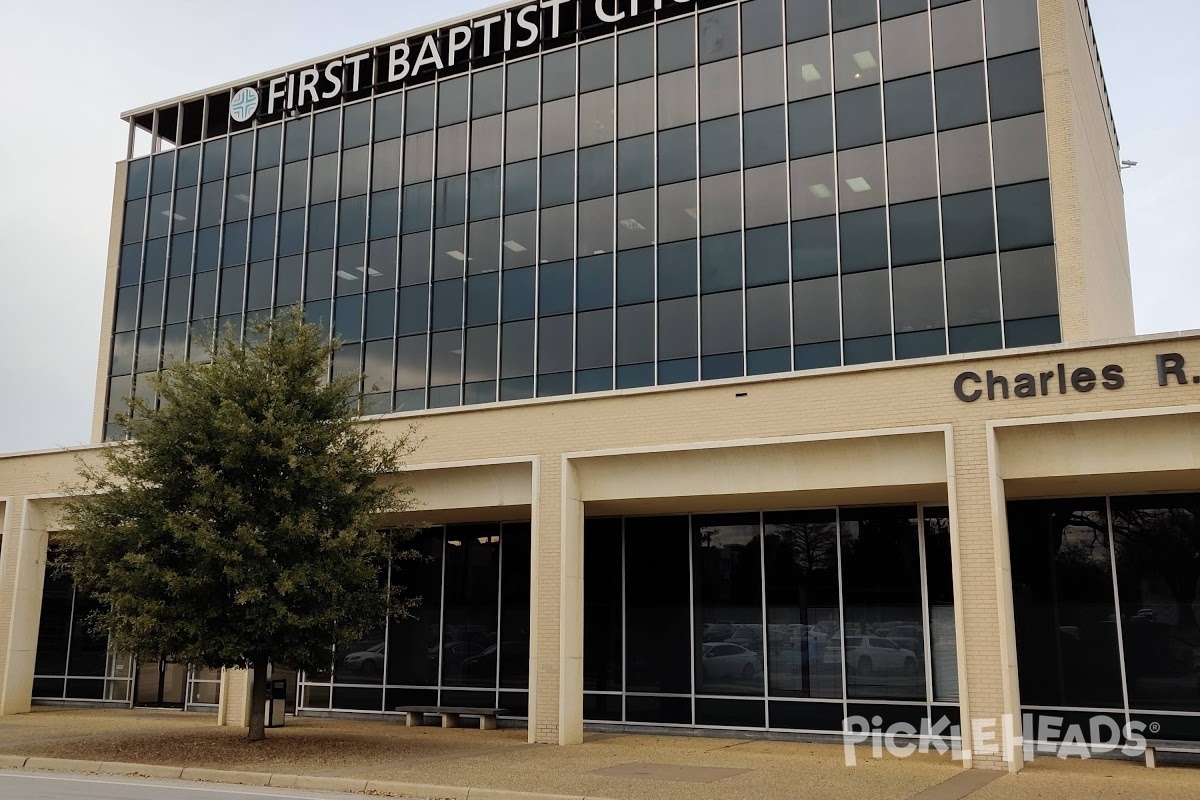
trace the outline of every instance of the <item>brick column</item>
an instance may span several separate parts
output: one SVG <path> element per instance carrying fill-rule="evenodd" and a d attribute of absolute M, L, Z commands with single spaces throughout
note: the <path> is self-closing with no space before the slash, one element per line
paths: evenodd
<path fill-rule="evenodd" d="M 26 713 L 30 710 L 46 561 L 48 536 L 43 516 L 35 509 L 33 501 L 25 500 L 19 512 L 10 502 L 5 504 L 5 533 L 0 554 L 0 715 Z"/>

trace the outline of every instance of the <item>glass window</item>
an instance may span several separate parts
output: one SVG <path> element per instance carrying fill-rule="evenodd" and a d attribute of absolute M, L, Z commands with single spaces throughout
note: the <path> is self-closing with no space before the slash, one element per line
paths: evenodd
<path fill-rule="evenodd" d="M 207 182 L 221 179 L 224 175 L 227 145 L 228 139 L 220 139 L 204 143 L 201 175 L 201 181 Z M 148 161 L 144 160 L 136 163 L 147 165 L 143 168 L 148 171 Z M 146 179 L 147 172 L 141 172 L 142 180 Z"/>
<path fill-rule="evenodd" d="M 840 336 L 840 312 L 839 279 L 835 276 L 802 281 L 793 284 L 793 296 L 794 312 L 793 333 L 795 342 L 799 345 L 839 340 Z M 837 359 L 840 364 L 840 352 Z M 801 367 L 798 358 L 797 367 Z"/>
<path fill-rule="evenodd" d="M 877 20 L 877 4 L 872 0 L 832 0 L 832 22 L 833 30 L 838 31 L 869 24 Z"/>
<path fill-rule="evenodd" d="M 458 174 L 466 171 L 467 129 L 466 122 L 438 129 L 437 160 L 437 174 L 441 176 Z"/>
<path fill-rule="evenodd" d="M 736 116 L 705 122 L 700 125 L 700 168 L 702 177 L 737 170 L 741 167 L 740 126 L 740 119 Z"/>
<path fill-rule="evenodd" d="M 475 73 L 472 76 L 472 98 L 471 103 L 472 117 L 477 119 L 499 113 L 503 108 L 503 68 L 499 67 Z"/>
<path fill-rule="evenodd" d="M 982 62 L 937 72 L 936 76 L 937 126 L 941 130 L 984 123 L 987 119 L 987 91 L 985 87 L 984 68 Z"/>
<path fill-rule="evenodd" d="M 728 290 L 742 287 L 742 237 L 736 232 L 722 235 L 705 237 L 701 241 L 701 292 L 708 293 Z"/>
<path fill-rule="evenodd" d="M 341 197 L 349 197 L 367 193 L 368 177 L 369 148 L 365 146 L 344 151 L 341 174 Z"/>
<path fill-rule="evenodd" d="M 1053 244 L 1054 238 L 1049 181 L 1031 183 L 1002 187 L 996 191 L 998 233 L 1000 250 L 1013 250 Z"/>
<path fill-rule="evenodd" d="M 397 355 L 396 386 L 397 390 L 422 389 L 426 383 L 427 347 L 427 339 L 425 335 L 400 338 L 397 342 Z"/>
<path fill-rule="evenodd" d="M 650 187 L 654 184 L 654 136 L 648 135 L 618 142 L 617 191 L 621 192 Z"/>
<path fill-rule="evenodd" d="M 862 89 L 836 94 L 837 122 L 837 143 L 838 149 L 857 147 L 882 141 L 883 137 L 881 108 L 879 90 L 875 87 L 867 87 Z"/>
<path fill-rule="evenodd" d="M 773 49 L 753 53 L 742 58 L 742 108 L 747 111 L 784 103 L 786 94 L 783 47 Z"/>
<path fill-rule="evenodd" d="M 579 150 L 578 170 L 579 176 L 578 196 L 580 201 L 613 194 L 614 177 L 614 149 L 612 143 Z"/>
<path fill-rule="evenodd" d="M 831 216 L 822 218 L 806 220 L 793 223 L 791 248 L 792 274 L 797 280 L 836 274 L 838 261 L 838 248 L 836 218 Z"/>
<path fill-rule="evenodd" d="M 522 161 L 535 157 L 538 153 L 538 110 L 534 107 L 509 112 L 506 116 L 505 155 L 505 161 L 510 162 Z"/>
<path fill-rule="evenodd" d="M 759 350 L 773 348 L 787 348 L 791 345 L 790 318 L 790 288 L 786 283 L 755 287 L 746 289 L 746 347 L 751 350 Z"/>
<path fill-rule="evenodd" d="M 1058 292 L 1056 274 L 1055 250 L 1052 246 L 1007 252 L 1000 255 L 1004 315 L 1006 319 L 1026 319 L 1056 315 L 1058 311 Z"/>
<path fill-rule="evenodd" d="M 340 124 L 340 110 L 334 109 L 313 116 L 313 140 L 312 149 L 313 155 L 318 155 L 335 152 L 339 147 Z"/>
<path fill-rule="evenodd" d="M 659 73 L 665 73 L 691 66 L 695 64 L 695 26 L 692 19 L 688 18 L 677 21 L 661 24 L 657 28 L 658 33 L 657 56 Z"/>
<path fill-rule="evenodd" d="M 787 54 L 788 88 L 788 100 L 800 100 L 828 94 L 832 91 L 829 38 L 821 38 L 789 45 Z"/>
<path fill-rule="evenodd" d="M 573 202 L 575 186 L 574 164 L 575 158 L 573 153 L 562 153 L 542 158 L 541 170 L 541 204 L 543 208 Z M 513 165 L 508 168 L 510 177 L 515 167 L 520 165 Z M 522 210 L 517 207 L 509 205 L 509 210 Z M 525 162 L 530 165 L 537 162 Z"/>
<path fill-rule="evenodd" d="M 500 373 L 501 378 L 521 377 L 533 374 L 533 352 L 534 330 L 532 319 L 527 321 L 507 323 L 502 326 L 501 340 Z"/>
<path fill-rule="evenodd" d="M 932 18 L 935 68 L 939 69 L 961 65 L 982 60 L 984 55 L 982 5 L 980 0 L 969 0 L 933 9 Z"/>
<path fill-rule="evenodd" d="M 990 188 L 992 184 L 991 145 L 987 124 L 942 132 L 938 135 L 942 190 L 945 195 Z"/>
<path fill-rule="evenodd" d="M 611 308 L 581 313 L 577 317 L 577 349 L 575 369 L 582 370 L 611 367 L 613 359 L 613 341 L 612 334 L 613 314 Z"/>
<path fill-rule="evenodd" d="M 833 141 L 833 114 L 831 97 L 826 96 L 790 104 L 788 108 L 789 120 L 789 140 L 792 159 L 832 152 L 834 148 Z"/>
<path fill-rule="evenodd" d="M 613 85 L 616 68 L 615 63 L 614 40 L 610 38 L 582 45 L 579 58 L 580 63 L 579 92 L 583 93 Z"/>
<path fill-rule="evenodd" d="M 938 195 L 938 181 L 936 144 L 934 136 L 928 135 L 895 141 L 888 141 L 887 148 L 889 201 L 895 203 L 934 197 Z"/>
<path fill-rule="evenodd" d="M 668 242 L 695 238 L 697 230 L 698 210 L 696 196 L 696 184 L 694 180 L 660 187 L 658 207 L 659 219 L 659 241 Z"/>
<path fill-rule="evenodd" d="M 743 298 L 740 290 L 704 295 L 701 299 L 701 355 L 716 355 L 730 353 L 740 353 L 743 349 Z"/>
<path fill-rule="evenodd" d="M 375 106 L 374 127 L 375 127 L 374 138 L 377 142 L 398 138 L 403 134 L 403 93 L 398 92 L 378 99 Z M 288 135 L 290 138 L 292 122 L 288 122 Z"/>
<path fill-rule="evenodd" d="M 742 197 L 741 176 L 737 173 L 726 174 L 703 178 L 700 183 L 701 199 L 701 233 L 705 235 L 735 230 L 742 228 Z"/>
<path fill-rule="evenodd" d="M 535 263 L 536 235 L 536 211 L 506 216 L 504 220 L 503 245 L 503 267 L 507 268 L 527 266 Z"/>
<path fill-rule="evenodd" d="M 548 103 L 543 106 L 543 117 L 541 149 L 542 154 L 555 153 L 573 149 L 575 145 L 575 99 L 570 97 Z"/>
<path fill-rule="evenodd" d="M 787 145 L 785 107 L 781 105 L 776 107 L 750 112 L 743 117 L 743 129 L 746 168 L 786 161 L 787 155 Z"/>
<path fill-rule="evenodd" d="M 799 41 L 827 34 L 830 30 L 829 9 L 829 0 L 785 0 L 786 22 L 786 35 L 789 42 Z"/>
<path fill-rule="evenodd" d="M 743 696 L 762 696 L 765 690 L 760 659 L 763 652 L 762 624 L 761 534 L 758 514 L 692 517 L 696 682 L 695 693 Z M 741 631 L 741 638 L 730 642 L 718 634 L 724 630 Z"/>
<path fill-rule="evenodd" d="M 879 28 L 872 26 L 843 31 L 834 35 L 834 51 L 833 60 L 835 88 L 839 91 L 880 83 L 879 56 Z"/>
<path fill-rule="evenodd" d="M 658 77 L 658 122 L 660 129 L 665 129 L 696 122 L 697 88 L 697 74 L 695 68 L 689 68 Z"/>
<path fill-rule="evenodd" d="M 654 299 L 654 247 L 645 247 L 641 249 L 633 249 L 617 255 L 617 305 L 627 306 L 637 302 L 647 302 Z M 600 278 L 607 278 L 608 283 L 607 288 L 612 289 L 610 273 L 605 269 L 599 270 L 598 287 L 593 291 L 587 291 L 598 298 L 598 305 L 607 305 L 612 302 L 612 296 L 608 297 L 608 303 L 600 303 L 599 299 L 604 299 L 605 284 L 599 283 Z M 584 279 L 581 260 L 580 267 L 580 305 L 583 306 L 584 296 Z M 695 285 L 696 258 L 691 260 L 692 274 L 692 285 Z"/>
<path fill-rule="evenodd" d="M 941 263 L 937 262 L 895 268 L 892 272 L 892 286 L 895 330 L 897 334 L 942 329 L 945 325 L 944 298 Z"/>
<path fill-rule="evenodd" d="M 914 507 L 885 508 L 841 509 L 840 522 L 842 577 L 845 641 L 842 646 L 846 661 L 847 691 L 850 698 L 925 700 L 927 696 L 924 673 L 925 663 L 920 560 Z M 885 621 L 887 636 L 865 635 L 877 633 Z"/>
<path fill-rule="evenodd" d="M 985 5 L 987 52 L 989 57 L 1001 56 L 1033 49 L 1039 47 L 1039 22 L 1037 0 L 1010 0 L 1010 2 L 990 2 Z"/>
<path fill-rule="evenodd" d="M 343 136 L 342 148 L 346 149 L 365 144 L 370 140 L 370 130 L 371 106 L 369 102 L 363 102 L 344 107 Z"/>
<path fill-rule="evenodd" d="M 582 256 L 595 255 L 613 251 L 613 205 L 610 199 L 606 198 L 579 203 L 578 232 L 578 253 Z"/>
<path fill-rule="evenodd" d="M 1022 704 L 1058 707 L 1119 708 L 1124 706 L 1116 632 L 1111 555 L 1103 498 L 1008 502 L 1007 511 L 1012 572 L 1016 644 Z M 1126 587 L 1118 570 L 1118 584 L 1124 593 Z"/>
<path fill-rule="evenodd" d="M 961 259 L 947 260 L 945 267 L 948 321 L 951 326 L 960 326 L 994 322 L 1000 320 L 1000 297 L 996 256 L 990 255 Z"/>
<path fill-rule="evenodd" d="M 615 97 L 613 88 L 608 88 L 582 95 L 579 106 L 579 146 L 584 147 L 614 140 L 614 115 Z"/>
<path fill-rule="evenodd" d="M 528 59 L 509 64 L 507 68 L 507 98 L 506 109 L 513 110 L 537 104 L 539 88 L 540 64 L 538 59 Z M 476 97 L 481 97 L 477 92 Z"/>
<path fill-rule="evenodd" d="M 833 658 L 827 634 L 841 630 L 836 513 L 831 510 L 769 513 L 764 516 L 765 581 L 770 687 L 770 695 L 783 697 L 842 698 L 841 660 Z"/>
<path fill-rule="evenodd" d="M 625 540 L 630 549 L 625 560 L 625 642 L 626 648 L 625 689 L 632 692 L 690 693 L 693 679 L 691 651 L 692 597 L 690 586 L 690 536 L 688 517 L 630 518 L 625 521 Z M 691 723 L 690 712 L 684 722 Z"/>
<path fill-rule="evenodd" d="M 538 373 L 542 375 L 572 371 L 573 337 L 573 319 L 571 314 L 539 319 L 538 354 Z"/>
<path fill-rule="evenodd" d="M 538 165 L 536 159 L 523 162 L 506 165 L 504 180 L 504 208 L 508 213 L 529 211 L 535 208 L 537 204 L 537 177 Z"/>
<path fill-rule="evenodd" d="M 655 242 L 655 214 L 654 191 L 649 189 L 622 194 L 617 196 L 617 210 L 618 234 L 617 245 L 619 250 L 633 249 L 648 246 Z"/>
<path fill-rule="evenodd" d="M 946 258 L 956 258 L 994 251 L 996 246 L 994 218 L 991 190 L 944 197 L 942 203 L 944 246 Z"/>
<path fill-rule="evenodd" d="M 696 178 L 696 130 L 693 125 L 663 132 L 659 134 L 658 160 L 659 184 L 666 184 Z"/>
<path fill-rule="evenodd" d="M 613 271 L 611 254 L 596 256 L 580 259 L 577 265 L 577 308 L 582 309 L 590 309 L 608 307 L 613 304 Z M 628 267 L 633 259 L 624 257 L 631 254 L 622 254 L 620 261 Z M 651 276 L 652 287 L 652 259 L 646 270 Z M 622 278 L 628 283 L 630 279 L 626 277 Z"/>
<path fill-rule="evenodd" d="M 471 169 L 480 169 L 499 165 L 502 160 L 501 154 L 503 137 L 502 132 L 502 123 L 504 118 L 498 115 L 473 122 L 471 133 L 471 151 L 470 163 Z M 462 163 L 460 158 L 455 164 Z"/>
<path fill-rule="evenodd" d="M 887 136 L 888 140 L 894 140 L 931 133 L 934 129 L 933 100 L 933 91 L 929 76 L 926 74 L 887 83 L 884 88 Z"/>
<path fill-rule="evenodd" d="M 887 20 L 927 10 L 929 5 L 929 0 L 880 0 L 881 19 Z M 946 4 L 940 0 L 934 0 L 934 6 Z"/>
<path fill-rule="evenodd" d="M 841 256 L 843 273 L 876 269 L 887 265 L 887 252 L 888 248 L 886 216 L 885 208 L 877 208 L 850 213 L 843 213 L 840 218 Z"/>
<path fill-rule="evenodd" d="M 834 213 L 836 209 L 836 197 L 835 161 L 833 154 L 792 161 L 790 165 L 791 181 L 792 215 L 794 219 L 804 219 L 826 216 Z"/>
<path fill-rule="evenodd" d="M 655 81 L 651 78 L 622 85 L 619 89 L 618 102 L 618 138 L 624 138 L 649 133 L 654 130 L 655 110 Z"/>
<path fill-rule="evenodd" d="M 228 175 L 233 176 L 248 173 L 252 170 L 252 160 L 253 138 L 251 132 L 230 137 L 229 158 L 227 167 Z M 336 111 L 330 113 L 337 115 Z M 335 125 L 337 124 L 335 115 Z"/>
<path fill-rule="evenodd" d="M 694 297 L 685 297 L 678 299 L 660 301 L 658 308 L 658 357 L 660 361 L 682 358 L 693 358 L 697 357 L 698 341 L 698 305 Z"/>
<path fill-rule="evenodd" d="M 729 60 L 701 66 L 699 74 L 700 90 L 700 120 L 707 120 L 739 113 L 739 61 Z"/>
<path fill-rule="evenodd" d="M 618 61 L 617 65 L 618 81 L 622 83 L 652 76 L 654 72 L 654 30 L 650 27 L 635 32 L 621 35 L 618 40 Z"/>
<path fill-rule="evenodd" d="M 738 55 L 738 24 L 737 11 L 734 7 L 699 15 L 699 57 L 702 64 L 732 57 Z"/>
<path fill-rule="evenodd" d="M 480 220 L 498 217 L 500 213 L 500 187 L 501 181 L 499 167 L 470 173 L 470 211 L 469 215 L 471 220 Z"/>
<path fill-rule="evenodd" d="M 745 227 L 750 228 L 787 222 L 788 170 L 783 163 L 746 170 L 745 175 Z"/>
<path fill-rule="evenodd" d="M 684 241 L 658 246 L 658 295 L 660 299 L 688 296 L 694 296 L 697 292 L 697 251 L 695 241 Z M 622 284 L 618 279 L 618 290 L 620 293 Z"/>
<path fill-rule="evenodd" d="M 845 150 L 838 153 L 840 209 L 844 212 L 884 205 L 886 197 L 885 192 L 884 147 L 878 144 L 853 150 Z"/>
<path fill-rule="evenodd" d="M 993 121 L 1040 112 L 1044 109 L 1040 53 L 1036 50 L 988 61 L 988 78 L 991 97 L 991 112 Z"/>
<path fill-rule="evenodd" d="M 540 228 L 541 246 L 539 258 L 543 262 L 570 259 L 574 257 L 574 234 L 572 223 L 574 209 L 569 206 L 560 206 L 541 211 L 541 224 Z"/>
<path fill-rule="evenodd" d="M 1034 114 L 995 122 L 992 126 L 992 143 L 995 166 L 995 179 L 998 186 L 1048 178 L 1049 173 L 1045 121 L 1044 114 Z"/>
<path fill-rule="evenodd" d="M 652 362 L 654 358 L 654 305 L 650 303 L 619 307 L 617 317 L 617 361 L 618 365 Z"/>
<path fill-rule="evenodd" d="M 751 0 L 743 5 L 741 29 L 742 33 L 742 52 L 748 53 L 782 45 L 783 34 L 780 4 L 775 0 Z"/>
<path fill-rule="evenodd" d="M 842 277 L 843 331 L 846 339 L 869 338 L 891 334 L 892 329 L 891 304 L 888 270 L 873 270 L 875 271 L 847 274 Z M 890 354 L 890 342 L 888 348 Z"/>
<path fill-rule="evenodd" d="M 930 72 L 930 38 L 928 13 L 921 13 L 888 20 L 881 25 L 884 79 L 889 81 Z"/>
<path fill-rule="evenodd" d="M 941 260 L 941 240 L 938 205 L 936 198 L 921 201 L 890 206 L 891 221 L 892 265 L 899 266 Z"/>

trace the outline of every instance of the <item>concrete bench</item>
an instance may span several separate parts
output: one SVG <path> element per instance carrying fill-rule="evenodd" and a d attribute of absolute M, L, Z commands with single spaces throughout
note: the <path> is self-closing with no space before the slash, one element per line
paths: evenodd
<path fill-rule="evenodd" d="M 1160 749 L 1193 753 L 1200 753 L 1200 742 L 1192 741 L 1157 739 L 1147 738 L 1144 755 L 1146 768 L 1156 768 L 1156 750 Z"/>
<path fill-rule="evenodd" d="M 479 718 L 479 730 L 495 730 L 498 725 L 497 720 L 498 716 L 509 713 L 506 709 L 498 708 L 484 708 L 437 706 L 402 706 L 396 708 L 396 712 L 403 712 L 406 716 L 406 727 L 416 727 L 424 724 L 424 715 L 429 714 L 436 714 L 441 716 L 443 728 L 459 728 L 460 716 L 474 716 Z"/>

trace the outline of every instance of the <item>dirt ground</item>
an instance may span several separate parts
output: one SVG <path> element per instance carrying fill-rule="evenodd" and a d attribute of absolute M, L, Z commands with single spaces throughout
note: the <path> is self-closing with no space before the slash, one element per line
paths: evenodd
<path fill-rule="evenodd" d="M 1200 766 L 1163 766 L 1151 772 L 1136 761 L 1039 759 L 1016 775 L 1004 775 L 980 789 L 961 779 L 961 766 L 947 757 L 918 754 L 905 759 L 871 759 L 869 750 L 858 750 L 858 767 L 846 767 L 841 746 L 792 742 L 592 733 L 581 747 L 528 745 L 525 730 L 480 731 L 469 727 L 447 730 L 436 727 L 408 728 L 395 721 L 288 718 L 287 727 L 269 731 L 266 743 L 246 743 L 243 729 L 217 728 L 213 716 L 177 712 L 53 709 L 0 719 L 0 754 L 386 780 L 626 799 L 728 800 L 735 798 L 913 798 L 944 800 L 1006 798 L 1120 798 L 1190 800 L 1200 797 Z"/>

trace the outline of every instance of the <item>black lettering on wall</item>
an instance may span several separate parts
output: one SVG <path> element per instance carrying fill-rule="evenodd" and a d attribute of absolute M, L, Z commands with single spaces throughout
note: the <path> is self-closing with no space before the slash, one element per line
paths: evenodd
<path fill-rule="evenodd" d="M 1082 367 L 1073 371 L 1071 378 L 1071 384 L 1073 389 L 1078 392 L 1085 393 L 1092 391 L 1096 385 L 1096 374 L 1091 368 Z"/>
<path fill-rule="evenodd" d="M 1187 385 L 1187 377 L 1183 368 L 1185 361 L 1179 353 L 1169 353 L 1157 355 L 1157 363 L 1159 386 L 1167 386 L 1169 382 L 1168 376 L 1172 375 L 1176 378 L 1179 385 Z"/>
<path fill-rule="evenodd" d="M 1105 380 L 1102 385 L 1105 390 L 1118 390 L 1124 387 L 1125 380 L 1122 367 L 1118 365 L 1108 365 L 1103 368 L 1102 375 Z"/>
<path fill-rule="evenodd" d="M 996 376 L 990 369 L 987 373 L 988 400 L 996 400 L 996 390 L 999 386 L 1003 398 L 1008 400 L 1009 394 L 1009 384 L 1007 379 L 1003 376 Z"/>
<path fill-rule="evenodd" d="M 1022 373 L 1016 376 L 1014 390 L 1015 396 L 1019 398 L 1031 398 L 1037 396 L 1037 391 L 1036 378 L 1032 374 L 1026 373 Z"/>
<path fill-rule="evenodd" d="M 982 389 L 975 389 L 968 393 L 964 387 L 967 382 L 981 383 L 982 381 L 979 375 L 973 372 L 966 372 L 959 375 L 956 379 L 954 385 L 954 390 L 957 397 L 964 402 L 973 402 L 979 399 L 982 395 Z"/>

